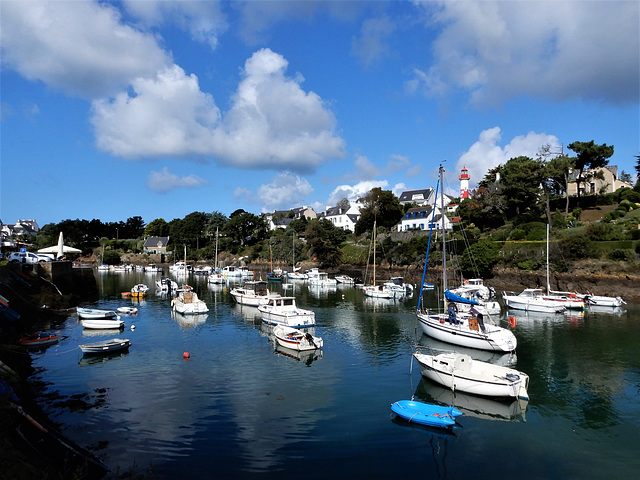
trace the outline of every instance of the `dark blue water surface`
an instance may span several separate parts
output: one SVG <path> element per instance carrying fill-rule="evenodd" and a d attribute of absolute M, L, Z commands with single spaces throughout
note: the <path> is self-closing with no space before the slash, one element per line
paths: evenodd
<path fill-rule="evenodd" d="M 65 435 L 96 453 L 115 473 L 133 472 L 160 479 L 191 478 L 427 478 L 432 479 L 507 478 L 541 479 L 636 478 L 640 465 L 637 436 L 640 425 L 640 306 L 628 304 L 622 312 L 592 312 L 558 316 L 505 314 L 500 320 L 505 327 L 508 315 L 516 315 L 517 357 L 470 351 L 475 358 L 512 365 L 530 375 L 530 403 L 502 402 L 450 392 L 424 379 L 410 356 L 416 347 L 436 353 L 454 348 L 423 337 L 415 319 L 416 296 L 403 301 L 373 301 L 354 288 L 320 289 L 297 283 L 293 291 L 299 306 L 315 310 L 317 323 L 313 333 L 325 339 L 323 352 L 300 354 L 276 348 L 268 327 L 261 325 L 258 309 L 235 305 L 227 285 L 207 285 L 205 276 L 188 279 L 211 310 L 207 315 L 194 318 L 172 315 L 169 299 L 151 293 L 144 301 L 123 300 L 120 293 L 141 282 L 153 287 L 156 277 L 139 273 L 96 273 L 102 299 L 94 307 L 109 308 L 135 304 L 140 310 L 136 316 L 123 316 L 127 326 L 123 332 L 85 331 L 72 314 L 59 333 L 68 337 L 44 351 L 33 353 L 37 380 L 47 384 L 40 402 L 52 419 L 62 424 Z M 426 402 L 457 405 L 464 413 L 452 433 L 414 426 L 393 418 L 390 407 L 394 401 L 413 398 Z M 110 337 L 130 338 L 132 345 L 128 353 L 84 359 L 77 345 Z M 436 305 L 436 293 L 430 293 L 426 304 Z"/>

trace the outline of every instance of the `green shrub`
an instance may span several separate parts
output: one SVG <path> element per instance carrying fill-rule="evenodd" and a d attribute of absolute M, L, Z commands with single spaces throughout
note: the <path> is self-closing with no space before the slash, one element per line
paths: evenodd
<path fill-rule="evenodd" d="M 546 238 L 546 227 L 542 227 L 544 228 L 536 228 L 531 230 L 527 235 L 527 240 L 532 241 L 538 241 L 545 240 Z"/>
<path fill-rule="evenodd" d="M 509 236 L 509 239 L 513 241 L 524 240 L 526 237 L 526 233 L 524 230 L 517 228 L 519 229 L 514 229 Z"/>
<path fill-rule="evenodd" d="M 622 249 L 616 249 L 609 253 L 609 259 L 613 260 L 626 261 L 631 261 L 635 258 L 635 254 L 632 250 Z"/>
<path fill-rule="evenodd" d="M 121 257 L 119 253 L 115 251 L 111 250 L 109 250 L 104 252 L 103 257 L 103 263 L 109 265 L 117 265 L 121 263 Z"/>

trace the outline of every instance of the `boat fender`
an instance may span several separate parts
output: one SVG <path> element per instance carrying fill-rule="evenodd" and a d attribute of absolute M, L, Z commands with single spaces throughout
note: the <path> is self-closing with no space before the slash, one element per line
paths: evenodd
<path fill-rule="evenodd" d="M 514 316 L 510 316 L 509 319 L 509 324 L 512 328 L 516 327 L 517 323 L 517 321 L 515 317 Z"/>

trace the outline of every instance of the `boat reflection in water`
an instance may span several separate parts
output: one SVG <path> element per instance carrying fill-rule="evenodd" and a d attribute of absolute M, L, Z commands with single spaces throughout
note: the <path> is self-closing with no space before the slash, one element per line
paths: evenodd
<path fill-rule="evenodd" d="M 277 344 L 274 349 L 274 353 L 288 357 L 292 358 L 305 364 L 309 366 L 315 361 L 321 359 L 323 355 L 323 351 L 321 349 L 315 350 L 302 351 L 298 351 L 283 347 Z"/>
<path fill-rule="evenodd" d="M 420 338 L 417 347 L 421 353 L 427 353 L 433 355 L 437 355 L 443 353 L 454 352 L 469 355 L 472 359 L 501 366 L 513 368 L 517 362 L 517 357 L 515 352 L 509 352 L 505 353 L 496 351 L 482 350 L 455 345 L 440 341 L 423 334 Z"/>
<path fill-rule="evenodd" d="M 176 321 L 181 328 L 186 329 L 195 327 L 206 322 L 208 315 L 207 313 L 185 315 L 173 310 L 172 309 L 171 314 L 172 318 Z"/>
<path fill-rule="evenodd" d="M 261 314 L 257 307 L 239 304 L 235 303 L 231 308 L 233 312 L 244 319 L 248 323 L 252 323 L 255 325 L 261 325 L 262 321 Z"/>
<path fill-rule="evenodd" d="M 454 392 L 450 389 L 444 387 L 422 377 L 414 395 L 414 399 L 429 403 L 434 403 L 444 405 L 452 405 L 462 412 L 464 416 L 471 416 L 487 420 L 510 421 L 526 421 L 525 415 L 528 401 L 520 399 L 500 401 L 485 397 L 462 393 L 458 391 Z"/>
<path fill-rule="evenodd" d="M 119 351 L 105 354 L 97 355 L 86 355 L 81 358 L 78 363 L 81 366 L 87 366 L 103 364 L 111 360 L 119 359 L 125 357 L 129 355 L 129 350 Z"/>

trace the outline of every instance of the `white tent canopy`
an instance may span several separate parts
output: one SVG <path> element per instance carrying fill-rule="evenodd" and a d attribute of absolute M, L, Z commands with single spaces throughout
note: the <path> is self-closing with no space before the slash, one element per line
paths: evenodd
<path fill-rule="evenodd" d="M 55 253 L 57 258 L 62 257 L 66 253 L 81 253 L 81 250 L 76 248 L 64 245 L 63 240 L 63 234 L 64 233 L 60 232 L 58 244 L 50 247 L 43 248 L 38 250 L 38 253 Z"/>

